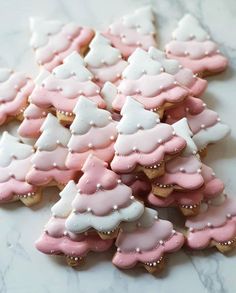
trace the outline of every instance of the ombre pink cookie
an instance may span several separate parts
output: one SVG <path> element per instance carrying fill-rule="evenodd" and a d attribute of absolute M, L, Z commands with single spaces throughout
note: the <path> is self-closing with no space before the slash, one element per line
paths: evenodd
<path fill-rule="evenodd" d="M 33 104 L 29 104 L 29 105 L 24 112 L 23 117 L 24 115 L 24 119 L 20 125 L 18 129 L 18 134 L 23 137 L 32 138 L 38 138 L 40 135 L 40 129 L 48 113 L 47 109 L 42 109 L 37 106 Z"/>
<path fill-rule="evenodd" d="M 121 52 L 124 58 L 128 58 L 135 50 L 135 49 L 139 47 L 147 51 L 151 46 L 156 46 L 154 21 L 154 17 L 153 12 L 151 8 L 147 6 L 148 7 L 143 7 L 136 10 L 134 12 L 124 16 L 120 19 L 111 24 L 107 30 L 103 32 L 103 35 L 111 41 L 114 47 L 118 48 Z"/>
<path fill-rule="evenodd" d="M 47 70 L 51 71 L 57 66 L 61 64 L 66 57 L 75 51 L 79 53 L 83 54 L 87 48 L 94 35 L 94 31 L 88 28 L 81 27 L 73 23 L 65 24 L 59 21 L 53 20 L 48 21 L 40 18 L 30 18 L 30 26 L 32 34 L 30 43 L 35 52 L 36 58 L 37 63 L 42 66 Z"/>
<path fill-rule="evenodd" d="M 140 219 L 133 223 L 130 223 L 122 226 L 122 229 L 119 234 L 116 241 L 117 251 L 112 259 L 113 264 L 122 269 L 129 269 L 140 263 L 145 266 L 145 268 L 152 272 L 159 267 L 166 253 L 171 253 L 180 249 L 184 242 L 184 238 L 182 234 L 173 230 L 173 225 L 168 221 L 159 219 L 156 211 L 145 207 L 144 213 Z"/>
<path fill-rule="evenodd" d="M 173 40 L 169 42 L 166 46 L 166 53 L 168 58 L 175 59 L 179 60 L 183 66 L 189 68 L 194 72 L 204 76 L 209 75 L 215 74 L 221 72 L 225 70 L 228 64 L 227 60 L 220 52 L 218 48 L 217 44 L 210 40 L 210 36 L 204 30 L 196 19 L 190 14 L 186 14 L 180 21 L 177 28 L 173 33 Z"/>
<path fill-rule="evenodd" d="M 22 120 L 21 115 L 26 107 L 28 102 L 28 98 L 34 88 L 34 84 L 32 80 L 25 74 L 21 72 L 15 72 L 10 69 L 5 68 L 1 68 L 0 71 L 0 125 L 4 124 L 4 123 L 10 119 L 17 119 Z"/>
<path fill-rule="evenodd" d="M 85 67 L 84 62 L 80 55 L 74 52 L 68 56 L 64 60 L 62 65 L 60 65 L 53 69 L 52 73 L 45 77 L 41 83 L 41 84 L 36 86 L 30 97 L 30 101 L 36 105 L 41 108 L 48 108 L 53 107 L 60 113 L 66 116 L 71 116 L 74 114 L 72 112 L 80 96 L 83 95 L 89 99 L 94 102 L 101 108 L 105 108 L 106 104 L 100 95 L 100 90 L 99 86 L 95 84 L 92 80 L 93 76 Z"/>

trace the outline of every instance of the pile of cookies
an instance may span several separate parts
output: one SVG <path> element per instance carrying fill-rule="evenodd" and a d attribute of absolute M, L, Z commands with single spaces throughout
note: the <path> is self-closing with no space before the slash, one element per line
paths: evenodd
<path fill-rule="evenodd" d="M 101 252 L 117 247 L 112 261 L 114 265 L 122 269 L 129 269 L 141 264 L 151 273 L 162 270 L 166 254 L 180 250 L 183 245 L 193 249 L 203 249 L 214 246 L 223 253 L 233 248 L 236 242 L 236 199 L 224 195 L 224 184 L 202 160 L 212 144 L 222 140 L 229 132 L 229 127 L 221 121 L 217 113 L 207 107 L 203 96 L 207 86 L 206 76 L 218 74 L 227 68 L 227 60 L 221 53 L 217 45 L 194 17 L 188 14 L 181 19 L 164 51 L 157 48 L 153 10 L 149 7 L 143 7 L 111 23 L 107 30 L 100 32 L 71 23 L 35 18 L 30 19 L 31 45 L 40 68 L 39 76 L 34 80 L 26 74 L 6 69 L 0 69 L 0 125 L 5 124 L 14 119 L 21 121 L 17 137 L 7 132 L 2 133 L 0 141 L 0 203 L 6 203 L 19 200 L 28 207 L 41 201 L 42 190 L 49 186 L 57 186 L 60 199 L 51 209 L 52 214 L 41 236 L 36 242 L 37 249 L 46 254 L 63 255 L 70 266 L 78 266 L 90 251 Z M 185 217 L 185 226 L 178 230 L 173 223 L 158 216 L 158 210 L 169 207 L 179 209 L 179 217 Z M 32 144 L 26 143 L 24 138 L 31 138 Z"/>

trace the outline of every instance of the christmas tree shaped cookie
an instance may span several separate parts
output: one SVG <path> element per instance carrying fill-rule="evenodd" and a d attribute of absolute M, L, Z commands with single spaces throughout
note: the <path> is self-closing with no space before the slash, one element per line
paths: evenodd
<path fill-rule="evenodd" d="M 28 103 L 28 98 L 32 91 L 34 86 L 33 81 L 25 74 L 21 72 L 14 72 L 13 70 L 6 68 L 0 68 L 0 125 L 1 125 L 8 121 L 13 119 L 22 120 L 22 114 Z"/>
<path fill-rule="evenodd" d="M 224 194 L 221 195 L 201 204 L 200 212 L 197 216 L 187 219 L 186 224 L 185 224 L 188 229 L 187 238 L 187 244 L 190 248 L 195 249 L 203 249 L 208 247 L 215 246 L 220 252 L 224 253 L 232 249 L 236 244 L 236 202 L 234 197 L 228 197 Z"/>
<path fill-rule="evenodd" d="M 204 181 L 204 185 L 200 189 L 188 191 L 185 192 L 174 190 L 167 198 L 155 196 L 152 192 L 148 196 L 148 201 L 153 205 L 159 207 L 179 207 L 180 211 L 186 216 L 191 216 L 199 214 L 200 205 L 202 200 L 209 200 L 218 196 L 224 191 L 224 183 L 218 178 L 216 176 L 212 169 L 204 164 L 202 164 L 201 171 L 201 175 Z"/>
<path fill-rule="evenodd" d="M 46 109 L 39 108 L 39 107 L 31 103 L 29 105 L 24 112 L 23 117 L 24 115 L 24 119 L 20 125 L 18 129 L 18 132 L 20 136 L 30 138 L 38 138 L 40 135 L 40 129 L 48 113 L 48 110 Z"/>
<path fill-rule="evenodd" d="M 129 222 L 137 220 L 142 214 L 144 210 L 144 207 L 142 203 L 134 199 L 131 188 L 122 183 L 117 174 L 112 171 L 107 169 L 107 164 L 91 154 L 86 161 L 82 169 L 84 174 L 80 179 L 78 183 L 78 193 L 72 204 L 73 211 L 67 219 L 65 225 L 68 230 L 74 233 L 82 233 L 91 229 L 96 230 L 102 239 L 112 238 L 116 237 L 121 222 Z"/>
<path fill-rule="evenodd" d="M 96 35 L 92 41 L 89 46 L 90 50 L 84 59 L 87 65 L 87 67 L 92 73 L 97 83 L 101 86 L 107 81 L 114 83 L 118 83 L 120 80 L 121 74 L 124 69 L 127 65 L 127 63 L 124 59 L 123 61 L 121 53 L 117 48 L 114 48 L 109 40 L 97 32 Z"/>
<path fill-rule="evenodd" d="M 99 252 L 103 252 L 107 250 L 111 247 L 113 240 L 102 240 L 97 233 L 94 232 L 78 234 L 73 233 L 67 230 L 65 226 L 65 222 L 72 210 L 72 203 L 77 193 L 77 189 L 74 181 L 69 181 L 65 188 L 61 191 L 60 195 L 61 199 L 52 207 L 52 216 L 48 223 L 46 224 L 44 232 L 40 238 L 36 242 L 36 246 L 38 250 L 46 254 L 55 255 L 65 255 L 67 262 L 70 266 L 78 266 L 90 251 Z"/>
<path fill-rule="evenodd" d="M 116 241 L 117 251 L 113 258 L 113 264 L 122 269 L 128 269 L 132 268 L 139 263 L 145 267 L 150 273 L 158 272 L 162 270 L 164 266 L 164 258 L 167 253 L 171 253 L 179 250 L 184 243 L 184 237 L 182 234 L 175 231 L 171 222 L 159 219 L 156 211 L 150 208 L 146 208 L 141 218 L 136 221 L 137 222 L 123 224 Z"/>
<path fill-rule="evenodd" d="M 116 122 L 112 120 L 111 113 L 103 109 L 99 109 L 95 103 L 84 97 L 80 97 L 79 100 L 74 109 L 74 112 L 76 116 L 73 122 L 70 127 L 72 135 L 70 139 L 68 144 L 69 152 L 66 162 L 66 166 L 70 169 L 80 170 L 85 162 L 89 154 L 93 154 L 102 160 L 106 162 L 110 162 L 114 155 L 114 143 L 117 137 Z"/>
<path fill-rule="evenodd" d="M 31 47 L 35 50 L 35 57 L 38 64 L 46 69 L 50 71 L 57 66 L 61 64 L 66 57 L 74 51 L 76 51 L 81 54 L 82 54 L 86 51 L 91 40 L 94 34 L 92 30 L 88 28 L 78 26 L 77 24 L 71 23 L 67 23 L 67 24 L 57 20 L 45 20 L 41 18 L 35 18 L 31 17 L 30 20 L 30 27 L 32 35 L 30 42 Z"/>
<path fill-rule="evenodd" d="M 115 155 L 111 163 L 111 166 L 114 171 L 120 173 L 129 173 L 133 171 L 142 171 L 151 179 L 155 178 L 163 174 L 164 170 L 164 162 L 172 156 L 176 155 L 183 150 L 186 145 L 186 143 L 184 139 L 176 135 L 172 126 L 160 122 L 159 117 L 156 113 L 144 109 L 144 106 L 130 97 L 127 97 L 126 102 L 122 109 L 121 113 L 123 117 L 117 125 L 118 137 L 114 145 L 115 151 Z"/>
<path fill-rule="evenodd" d="M 30 97 L 30 102 L 41 108 L 55 108 L 58 116 L 59 120 L 66 123 L 70 123 L 74 118 L 72 112 L 80 96 L 83 95 L 96 103 L 99 107 L 103 108 L 107 107 L 100 95 L 100 88 L 92 81 L 93 77 L 92 73 L 85 67 L 84 62 L 80 55 L 74 51 L 72 54 L 65 58 L 62 65 L 60 65 L 53 69 L 52 73 L 47 76 L 41 83 L 42 84 L 36 86 L 35 89 Z"/>
<path fill-rule="evenodd" d="M 109 26 L 108 30 L 103 33 L 107 38 L 111 40 L 113 46 L 119 49 L 124 57 L 127 58 L 133 53 L 135 49 L 139 47 L 145 50 L 148 50 L 150 46 L 156 46 L 156 42 L 155 37 L 156 32 L 154 24 L 154 16 L 151 7 L 147 6 L 146 7 L 142 7 L 131 13 L 122 17 L 122 18 L 116 21 Z"/>
<path fill-rule="evenodd" d="M 166 197 L 171 194 L 173 190 L 180 190 L 185 191 L 198 189 L 202 186 L 204 182 L 203 178 L 201 174 L 201 170 L 202 164 L 199 157 L 197 153 L 197 147 L 191 137 L 192 133 L 188 125 L 186 117 L 182 119 L 172 125 L 177 135 L 181 137 L 186 140 L 187 145 L 183 152 L 179 156 L 172 159 L 165 163 L 165 172 L 162 176 L 157 178 L 155 182 L 152 183 L 152 191 L 156 196 Z"/>
<path fill-rule="evenodd" d="M 144 105 L 146 109 L 158 112 L 162 117 L 163 111 L 181 102 L 189 95 L 189 90 L 178 83 L 174 75 L 164 72 L 162 64 L 156 60 L 152 59 L 148 53 L 141 49 L 136 49 L 134 53 L 128 59 L 129 64 L 122 73 L 122 80 L 118 87 L 118 93 L 116 98 L 113 102 L 113 108 L 118 111 L 120 111 L 124 104 L 127 96 L 131 96 L 136 100 Z"/>
<path fill-rule="evenodd" d="M 36 152 L 31 159 L 32 167 L 28 173 L 26 178 L 29 183 L 37 186 L 54 185 L 60 186 L 64 186 L 68 181 L 76 178 L 76 171 L 70 170 L 65 166 L 65 160 L 68 154 L 67 144 L 70 138 L 70 131 L 66 128 L 61 125 L 60 124 L 56 117 L 49 113 L 47 117 L 41 127 L 41 134 L 35 144 Z"/>
<path fill-rule="evenodd" d="M 41 195 L 37 188 L 31 185 L 26 182 L 26 176 L 31 166 L 31 160 L 34 150 L 32 146 L 22 143 L 19 138 L 11 135 L 5 131 L 2 135 L 0 142 L 0 203 L 10 202 L 12 201 L 21 200 L 26 206 L 30 206 L 40 201 Z"/>
<path fill-rule="evenodd" d="M 179 61 L 174 59 L 167 59 L 167 58 L 164 52 L 156 48 L 152 47 L 151 47 L 148 52 L 151 57 L 155 60 L 156 60 L 162 64 L 164 72 L 174 75 L 177 82 L 182 85 L 189 89 L 191 94 L 196 97 L 198 97 L 202 95 L 205 90 L 207 86 L 207 81 L 198 77 L 197 76 L 197 75 L 193 73 L 191 69 L 183 67 Z"/>
<path fill-rule="evenodd" d="M 226 68 L 228 63 L 226 58 L 221 54 L 216 43 L 211 40 L 209 34 L 205 31 L 196 18 L 189 14 L 186 14 L 179 22 L 178 26 L 172 35 L 172 40 L 166 46 L 166 51 L 168 58 L 175 59 L 179 60 L 183 66 L 191 69 L 195 73 L 199 74 L 203 76 L 215 74 L 224 71 Z"/>

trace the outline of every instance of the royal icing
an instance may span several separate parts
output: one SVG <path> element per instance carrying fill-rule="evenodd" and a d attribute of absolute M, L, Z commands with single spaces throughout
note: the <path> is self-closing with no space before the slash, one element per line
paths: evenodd
<path fill-rule="evenodd" d="M 64 60 L 62 64 L 53 69 L 52 73 L 45 78 L 41 83 L 41 85 L 37 85 L 35 89 L 30 97 L 30 101 L 38 106 L 42 108 L 46 108 L 53 107 L 59 112 L 68 116 L 72 116 L 72 112 L 79 98 L 79 96 L 83 95 L 96 103 L 99 107 L 103 108 L 107 107 L 104 101 L 100 95 L 100 88 L 92 80 L 93 76 L 91 72 L 85 67 L 84 61 L 78 53 L 74 52 L 67 56 Z"/>
<path fill-rule="evenodd" d="M 90 50 L 84 59 L 87 65 L 88 69 L 92 72 L 97 83 L 101 86 L 107 81 L 113 82 L 114 83 L 118 83 L 120 79 L 122 72 L 127 65 L 126 61 L 122 59 L 121 52 L 116 48 L 112 47 L 110 40 L 104 37 L 100 33 L 96 33 L 96 34 L 89 46 Z"/>
<path fill-rule="evenodd" d="M 26 106 L 27 106 L 28 98 L 32 91 L 34 86 L 32 80 L 25 74 L 21 72 L 15 72 L 10 69 L 6 68 L 0 68 L 0 125 L 4 124 L 7 120 L 12 118 L 16 118 L 20 119 L 20 114 L 22 114 Z"/>
<path fill-rule="evenodd" d="M 221 54 L 216 43 L 210 40 L 210 36 L 201 26 L 197 19 L 190 14 L 186 14 L 179 22 L 178 26 L 172 35 L 173 40 L 169 42 L 166 46 L 166 51 L 168 58 L 178 59 L 182 64 L 184 66 L 191 69 L 195 73 L 212 74 L 217 73 L 222 71 L 226 68 L 228 63 L 226 58 Z"/>
<path fill-rule="evenodd" d="M 107 164 L 91 154 L 86 161 L 82 169 L 84 174 L 79 181 L 78 185 L 78 193 L 72 204 L 73 208 L 73 211 L 67 219 L 65 224 L 68 230 L 74 233 L 82 233 L 92 228 L 100 232 L 108 232 L 117 228 L 121 222 L 129 222 L 138 219 L 142 214 L 144 210 L 143 204 L 135 200 L 132 195 L 132 191 L 128 186 L 124 185 L 117 175 L 112 171 L 107 169 Z"/>
<path fill-rule="evenodd" d="M 92 30 L 88 28 L 81 27 L 76 24 L 72 23 L 64 24 L 63 22 L 55 20 L 45 20 L 41 18 L 35 18 L 31 17 L 30 20 L 30 27 L 32 34 L 30 42 L 31 47 L 35 50 L 36 59 L 37 63 L 45 68 L 50 71 L 61 63 L 68 55 L 74 51 L 76 51 L 79 53 L 83 53 L 88 46 L 94 34 Z"/>
<path fill-rule="evenodd" d="M 155 34 L 154 17 L 151 7 L 147 6 L 146 7 L 142 7 L 116 21 L 109 26 L 108 30 L 103 33 L 112 43 L 114 47 L 118 48 L 122 54 L 125 58 L 129 57 L 137 47 L 140 47 L 147 51 L 150 46 L 156 46 Z"/>
<path fill-rule="evenodd" d="M 42 132 L 35 144 L 35 146 L 37 149 L 31 160 L 33 165 L 26 178 L 29 183 L 36 185 L 45 185 L 54 182 L 58 184 L 65 184 L 76 176 L 76 172 L 65 167 L 65 160 L 68 154 L 67 144 L 71 136 L 69 130 L 61 125 L 55 116 L 49 113 L 47 117 L 41 127 L 40 131 Z"/>
<path fill-rule="evenodd" d="M 102 88 L 101 91 L 101 95 L 105 102 L 107 106 L 106 107 L 111 113 L 113 110 L 112 104 L 117 94 L 117 88 L 114 84 L 110 82 L 106 82 Z"/>
<path fill-rule="evenodd" d="M 0 141 L 0 202 L 5 202 L 13 200 L 21 197 L 25 197 L 33 195 L 36 190 L 36 188 L 26 182 L 25 178 L 31 166 L 31 160 L 34 150 L 32 146 L 22 143 L 19 138 L 13 136 L 5 131 L 2 135 Z"/>
<path fill-rule="evenodd" d="M 177 82 L 182 85 L 188 88 L 189 89 L 191 94 L 196 97 L 200 97 L 203 93 L 205 90 L 207 86 L 207 81 L 198 77 L 193 73 L 191 69 L 185 68 L 184 68 L 178 60 L 172 59 L 167 59 L 167 58 L 164 52 L 156 48 L 152 47 L 151 47 L 148 52 L 151 57 L 155 60 L 159 61 L 161 64 L 163 68 L 164 72 L 174 75 Z"/>
<path fill-rule="evenodd" d="M 155 266 L 160 259 L 167 253 L 173 252 L 179 250 L 182 246 L 184 242 L 184 238 L 183 235 L 173 230 L 173 225 L 168 221 L 159 219 L 156 211 L 149 208 L 145 208 L 144 212 L 140 219 L 132 223 L 124 224 L 122 225 L 122 229 L 118 235 L 116 242 L 117 250 L 112 263 L 121 268 L 130 268 L 134 266 L 139 262 L 147 265 L 151 263 Z"/>
<path fill-rule="evenodd" d="M 71 169 L 81 170 L 81 169 L 87 158 L 89 154 L 93 154 L 102 160 L 107 162 L 111 161 L 114 155 L 114 142 L 117 136 L 116 123 L 112 119 L 110 112 L 102 109 L 99 109 L 95 103 L 84 97 L 80 97 L 79 100 L 74 109 L 74 112 L 76 116 L 73 122 L 70 127 L 72 135 L 68 143 L 69 153 L 66 162 L 66 166 Z"/>
<path fill-rule="evenodd" d="M 181 151 L 186 145 L 185 140 L 175 135 L 174 130 L 170 125 L 164 123 L 160 123 L 159 116 L 155 113 L 144 109 L 144 106 L 130 97 L 127 97 L 126 102 L 122 110 L 122 118 L 117 126 L 118 136 L 114 146 L 115 150 L 115 156 L 111 163 L 112 170 L 122 173 L 128 173 L 134 170 L 137 165 L 145 166 L 149 167 L 161 163 L 164 159 L 166 155 L 173 155 Z"/>
<path fill-rule="evenodd" d="M 160 62 L 151 58 L 149 54 L 138 47 L 129 58 L 128 61 L 129 65 L 125 69 L 122 74 L 123 79 L 118 86 L 118 92 L 117 96 L 113 102 L 113 109 L 120 111 L 125 102 L 127 96 L 131 96 L 144 105 L 146 109 L 155 110 L 166 106 L 170 103 L 172 105 L 181 102 L 189 94 L 189 90 L 178 83 L 173 75 L 163 71 L 163 67 Z"/>

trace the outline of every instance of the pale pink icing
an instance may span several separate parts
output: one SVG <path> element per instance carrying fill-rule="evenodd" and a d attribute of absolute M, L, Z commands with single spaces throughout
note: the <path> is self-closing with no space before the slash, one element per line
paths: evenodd
<path fill-rule="evenodd" d="M 6 202 L 11 201 L 14 197 L 16 195 L 28 195 L 28 193 L 31 193 L 36 191 L 36 188 L 32 185 L 31 185 L 24 181 L 19 181 L 13 178 L 11 178 L 11 179 L 5 182 L 0 183 L 0 202 Z"/>
<path fill-rule="evenodd" d="M 113 259 L 113 264 L 119 267 L 124 268 L 130 268 L 134 266 L 139 262 L 143 263 L 147 262 L 151 262 L 159 260 L 165 253 L 172 252 L 179 250 L 182 246 L 184 242 L 184 238 L 182 234 L 178 233 L 173 234 L 172 231 L 173 227 L 171 223 L 167 221 L 161 220 L 156 220 L 151 227 L 145 228 L 141 227 L 132 232 L 120 232 L 116 241 L 116 245 L 120 251 L 117 251 Z M 159 242 L 161 239 L 163 242 L 161 245 Z M 140 252 L 136 252 L 137 248 L 139 248 Z"/>
<path fill-rule="evenodd" d="M 76 171 L 70 170 L 60 170 L 56 168 L 47 171 L 35 169 L 36 168 L 31 168 L 26 177 L 26 181 L 33 185 L 39 186 L 42 185 L 46 185 L 53 181 L 54 181 L 58 184 L 63 184 L 63 185 L 67 184 L 70 180 L 72 180 L 76 178 Z"/>
<path fill-rule="evenodd" d="M 188 88 L 184 88 L 176 82 L 173 76 L 167 73 L 163 73 L 156 75 L 143 75 L 137 80 L 130 80 L 126 79 L 122 80 L 118 87 L 118 94 L 113 102 L 113 106 L 115 110 L 120 110 L 124 104 L 127 96 L 132 96 L 136 100 L 143 104 L 146 109 L 158 108 L 162 106 L 167 102 L 172 103 L 178 103 L 182 101 L 189 93 Z"/>
<path fill-rule="evenodd" d="M 103 216 L 112 212 L 116 205 L 118 209 L 126 207 L 131 204 L 132 189 L 127 186 L 123 184 L 119 184 L 111 190 L 98 190 L 95 196 L 89 195 L 78 194 L 73 202 L 73 206 L 78 212 L 83 213 L 87 211 L 88 207 L 91 209 L 91 213 L 97 216 Z"/>
<path fill-rule="evenodd" d="M 103 86 L 104 83 L 108 81 L 109 81 L 116 84 L 117 83 L 120 81 L 120 77 L 122 72 L 125 68 L 127 66 L 127 62 L 123 60 L 119 60 L 118 63 L 117 63 L 113 65 L 105 65 L 99 68 L 91 67 L 93 66 L 88 66 L 88 69 L 93 73 L 96 83 L 98 83 L 99 86 Z"/>
<path fill-rule="evenodd" d="M 68 149 L 64 147 L 60 146 L 57 147 L 57 148 L 51 151 L 37 151 L 32 158 L 32 163 L 35 168 L 43 171 L 47 171 L 55 167 L 56 167 L 61 170 L 63 170 L 67 169 L 65 166 L 65 161 L 68 154 Z"/>
<path fill-rule="evenodd" d="M 211 41 L 200 42 L 194 41 L 186 41 L 188 42 L 172 40 L 169 44 L 166 45 L 166 50 L 168 58 L 175 59 L 179 60 L 182 64 L 184 66 L 191 69 L 195 73 L 201 73 L 207 71 L 214 73 L 222 72 L 227 67 L 228 63 L 227 59 L 217 51 L 217 47 L 215 43 Z M 187 53 L 187 55 L 184 54 Z"/>
<path fill-rule="evenodd" d="M 67 56 L 74 51 L 80 52 L 83 47 L 87 47 L 92 39 L 94 34 L 92 30 L 88 28 L 81 28 L 81 27 L 69 24 L 65 24 L 59 33 L 50 37 L 48 42 L 45 46 L 37 48 L 35 53 L 37 62 L 41 65 L 43 65 L 46 69 L 50 71 L 57 66 L 61 64 L 63 60 Z"/>
<path fill-rule="evenodd" d="M 147 50 L 152 46 L 156 47 L 156 42 L 153 34 L 142 34 L 136 31 L 136 29 L 129 28 L 123 25 L 122 21 L 115 21 L 107 31 L 103 33 L 104 36 L 108 38 L 112 42 L 113 46 L 119 49 L 124 57 L 124 58 L 128 58 L 135 50 L 137 47 L 141 47 L 142 49 Z"/>
<path fill-rule="evenodd" d="M 151 186 L 150 182 L 146 176 L 145 177 L 144 173 L 139 173 L 135 174 L 132 173 L 128 174 L 122 174 L 121 177 L 122 182 L 127 185 L 132 189 L 132 194 L 135 196 L 141 196 L 142 198 L 146 198 L 146 194 L 147 196 L 149 194 L 151 190 Z"/>
<path fill-rule="evenodd" d="M 145 153 L 133 152 L 133 153 L 126 156 L 122 155 L 115 155 L 111 163 L 111 168 L 115 171 L 122 173 L 128 173 L 134 170 L 138 163 L 139 164 L 143 166 L 151 166 L 159 163 L 164 160 L 165 155 L 173 155 L 178 153 L 185 147 L 186 143 L 184 139 L 180 137 L 174 136 L 171 139 L 163 144 L 159 145 L 155 150 L 149 153 Z"/>
<path fill-rule="evenodd" d="M 81 193 L 90 194 L 94 194 L 97 190 L 97 183 L 100 183 L 102 188 L 106 190 L 110 190 L 114 189 L 117 185 L 117 180 L 119 179 L 118 175 L 113 172 L 113 171 L 106 169 L 108 165 L 108 164 L 102 161 L 96 157 L 91 155 L 90 155 L 86 161 L 82 169 L 84 173 L 82 177 L 80 179 L 77 185 L 80 190 Z"/>
<path fill-rule="evenodd" d="M 103 240 L 96 234 L 89 235 L 85 237 L 79 241 L 74 241 L 67 237 L 66 236 L 58 238 L 51 237 L 49 234 L 44 233 L 35 243 L 37 249 L 44 253 L 49 254 L 63 254 L 71 256 L 85 257 L 89 251 L 100 252 L 107 251 L 111 246 L 114 240 Z"/>
<path fill-rule="evenodd" d="M 94 102 L 101 108 L 105 108 L 106 106 L 105 102 L 98 93 L 100 89 L 96 84 L 91 81 L 80 82 L 73 78 L 66 79 L 64 80 L 60 79 L 60 80 L 52 76 L 45 81 L 45 86 L 36 86 L 30 97 L 30 102 L 31 102 L 42 108 L 48 108 L 52 106 L 59 110 L 68 112 L 72 112 L 78 100 L 80 95 L 84 94 L 87 98 Z M 58 87 L 63 89 L 63 91 L 58 90 Z"/>
<path fill-rule="evenodd" d="M 210 228 L 206 228 L 202 230 L 190 232 L 188 232 L 188 237 L 187 235 L 186 243 L 190 248 L 195 249 L 201 249 L 205 248 L 209 246 L 211 241 L 213 240 L 217 242 L 226 242 L 232 240 L 236 237 L 236 217 L 232 217 L 232 219 L 230 219 L 223 225 L 218 227 Z"/>
<path fill-rule="evenodd" d="M 193 155 L 186 157 L 180 156 L 171 160 L 166 163 L 165 168 L 165 174 L 162 176 L 157 178 L 156 183 L 161 184 L 173 184 L 183 189 L 192 190 L 200 188 L 203 184 L 204 180 L 202 176 L 198 171 L 201 169 L 201 165 L 202 165 L 200 161 L 195 155 Z M 184 170 L 182 173 L 180 170 L 182 167 Z"/>
<path fill-rule="evenodd" d="M 19 112 L 27 106 L 28 98 L 32 91 L 34 86 L 33 81 L 26 76 L 25 74 L 17 72 L 13 72 L 8 79 L 0 83 L 0 125 L 4 123 L 8 117 L 16 116 L 21 113 Z"/>

